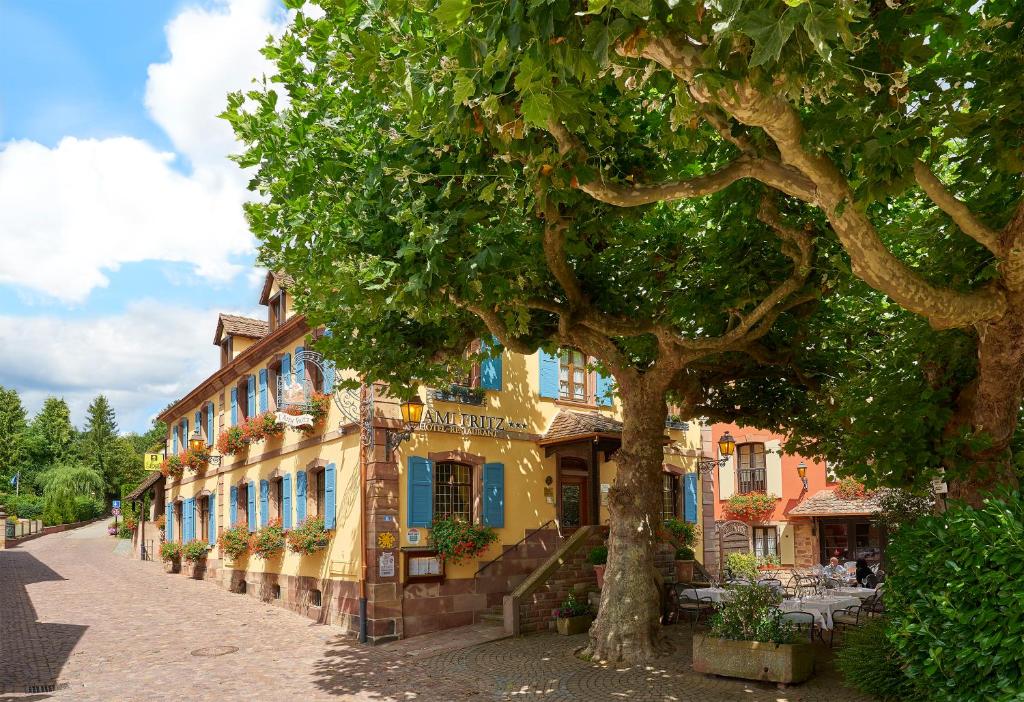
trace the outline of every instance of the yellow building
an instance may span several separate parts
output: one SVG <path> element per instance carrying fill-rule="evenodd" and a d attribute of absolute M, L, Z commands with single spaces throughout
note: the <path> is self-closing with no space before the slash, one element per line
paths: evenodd
<path fill-rule="evenodd" d="M 422 421 L 405 437 L 399 404 L 376 387 L 340 390 L 338 383 L 356 374 L 336 370 L 311 348 L 324 330 L 309 329 L 303 317 L 292 313 L 288 276 L 268 274 L 260 302 L 269 308 L 266 321 L 221 315 L 213 342 L 221 348 L 221 368 L 160 416 L 168 424 L 168 456 L 181 455 L 195 437 L 225 449 L 228 434 L 269 413 L 270 435 L 226 455 L 214 449 L 212 459 L 167 479 L 167 539 L 178 541 L 201 540 L 213 545 L 200 576 L 358 633 L 376 642 L 474 622 L 487 613 L 500 613 L 503 601 L 576 530 L 608 522 L 602 498 L 615 476 L 614 453 L 620 442 L 619 406 L 610 397 L 610 383 L 590 369 L 581 353 L 565 349 L 557 357 L 543 352 L 527 356 L 505 352 L 480 364 L 460 386 L 419 389 L 424 406 Z M 664 514 L 700 522 L 702 503 L 695 467 L 701 446 L 700 427 L 677 421 L 667 427 Z M 286 530 L 319 516 L 330 534 L 327 547 L 309 556 L 288 550 L 264 560 L 251 554 L 228 560 L 215 542 L 226 529 L 240 526 L 252 533 L 279 519 Z M 429 547 L 432 518 L 446 514 L 494 527 L 499 539 L 470 563 L 443 563 Z"/>

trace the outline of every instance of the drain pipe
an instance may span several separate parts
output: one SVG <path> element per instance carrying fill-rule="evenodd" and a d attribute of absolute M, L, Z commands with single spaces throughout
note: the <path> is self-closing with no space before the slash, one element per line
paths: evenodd
<path fill-rule="evenodd" d="M 360 418 L 360 449 L 359 467 L 360 471 L 359 486 L 360 491 L 359 528 L 361 563 L 359 587 L 359 643 L 366 644 L 368 639 L 367 614 L 367 591 L 366 587 L 367 571 L 366 516 L 366 466 L 367 456 L 366 449 L 368 442 L 372 437 L 367 434 L 374 431 L 372 424 L 373 414 L 373 391 L 371 387 L 368 392 L 365 382 L 361 387 Z M 367 411 L 369 416 L 363 416 Z M 369 393 L 369 402 L 366 401 Z"/>

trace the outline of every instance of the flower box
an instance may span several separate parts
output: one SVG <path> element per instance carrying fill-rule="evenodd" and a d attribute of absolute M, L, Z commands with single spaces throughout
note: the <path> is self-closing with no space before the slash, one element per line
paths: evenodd
<path fill-rule="evenodd" d="M 729 640 L 701 634 L 693 634 L 693 669 L 697 672 L 738 678 L 787 684 L 804 682 L 814 673 L 814 648 L 807 643 L 782 644 Z"/>
<path fill-rule="evenodd" d="M 482 389 L 476 388 L 470 388 L 458 385 L 453 385 L 447 388 L 433 389 L 432 396 L 435 401 L 439 401 L 463 404 L 478 405 L 484 405 L 485 393 Z"/>
<path fill-rule="evenodd" d="M 588 632 L 593 620 L 593 616 L 589 614 L 585 614 L 571 617 L 557 618 L 556 625 L 557 630 L 560 635 L 574 635 Z"/>

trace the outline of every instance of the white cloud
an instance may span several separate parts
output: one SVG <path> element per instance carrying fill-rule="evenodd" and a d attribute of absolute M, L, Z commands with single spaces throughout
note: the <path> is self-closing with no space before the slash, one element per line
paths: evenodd
<path fill-rule="evenodd" d="M 23 344 L 0 344 L 0 385 L 18 390 L 30 412 L 36 412 L 47 395 L 63 396 L 71 408 L 73 421 L 80 426 L 89 402 L 98 394 L 105 394 L 114 406 L 121 430 L 145 430 L 154 411 L 185 394 L 218 368 L 219 353 L 211 342 L 218 311 L 189 309 L 151 301 L 141 301 L 130 305 L 122 314 L 71 320 L 57 317 L 41 316 L 32 318 L 0 316 L 0 338 L 30 340 Z"/>
<path fill-rule="evenodd" d="M 222 283 L 240 272 L 231 262 L 233 256 L 252 253 L 254 245 L 240 208 L 247 197 L 245 176 L 226 156 L 239 149 L 226 122 L 218 118 L 230 90 L 244 89 L 270 68 L 259 52 L 268 35 L 281 32 L 286 18 L 275 0 L 222 0 L 210 6 L 186 8 L 166 26 L 170 61 L 150 66 L 145 105 L 191 168 L 187 173 L 173 154 L 162 153 L 147 142 L 129 137 L 81 140 L 69 136 L 52 148 L 25 140 L 0 144 L 0 281 L 24 293 L 41 294 L 68 303 L 82 303 L 93 289 L 107 284 L 106 271 L 116 270 L 121 264 L 149 260 L 190 263 L 201 278 Z"/>

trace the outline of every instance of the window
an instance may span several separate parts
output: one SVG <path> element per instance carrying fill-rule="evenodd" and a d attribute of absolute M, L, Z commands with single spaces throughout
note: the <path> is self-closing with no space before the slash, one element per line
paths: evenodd
<path fill-rule="evenodd" d="M 283 520 L 282 508 L 283 500 L 283 478 L 277 478 L 270 481 L 269 508 L 269 519 Z"/>
<path fill-rule="evenodd" d="M 572 349 L 565 349 L 561 351 L 559 363 L 559 399 L 579 402 L 586 402 L 591 393 L 588 393 L 588 375 L 586 367 L 586 359 L 582 352 Z"/>
<path fill-rule="evenodd" d="M 322 469 L 315 474 L 316 487 L 315 496 L 315 515 L 319 517 L 323 517 L 325 508 L 325 472 Z"/>
<path fill-rule="evenodd" d="M 269 330 L 273 331 L 286 321 L 286 293 L 282 290 L 279 294 L 270 300 L 268 304 L 269 310 Z"/>
<path fill-rule="evenodd" d="M 174 504 L 174 528 L 175 532 L 173 540 L 183 544 L 183 502 L 179 501 Z"/>
<path fill-rule="evenodd" d="M 235 526 L 240 526 L 247 527 L 248 523 L 248 483 L 243 483 L 237 487 L 237 497 L 236 510 L 237 520 Z"/>
<path fill-rule="evenodd" d="M 665 473 L 663 477 L 662 502 L 662 520 L 679 517 L 679 477 L 675 475 Z"/>
<path fill-rule="evenodd" d="M 225 366 L 230 363 L 233 357 L 233 350 L 232 337 L 229 335 L 224 337 L 221 343 L 221 367 Z"/>
<path fill-rule="evenodd" d="M 208 532 L 209 520 L 208 497 L 203 495 L 196 498 L 196 516 L 197 522 L 195 531 L 197 539 L 204 542 L 208 542 L 211 540 Z"/>
<path fill-rule="evenodd" d="M 766 478 L 765 447 L 763 443 L 737 445 L 736 450 L 738 469 L 738 477 L 739 493 L 766 492 Z"/>
<path fill-rule="evenodd" d="M 435 469 L 433 514 L 439 517 L 455 517 L 468 522 L 472 522 L 472 472 L 470 466 L 456 463 L 445 462 L 436 464 Z"/>
<path fill-rule="evenodd" d="M 478 388 L 480 385 L 480 363 L 473 363 L 468 372 L 457 380 L 457 385 L 470 388 Z M 480 352 L 481 348 L 480 340 L 474 340 L 467 349 L 464 355 L 467 358 Z"/>
<path fill-rule="evenodd" d="M 766 527 L 753 527 L 754 553 L 757 557 L 773 556 L 779 556 L 778 532 L 776 526 L 770 526 Z"/>

